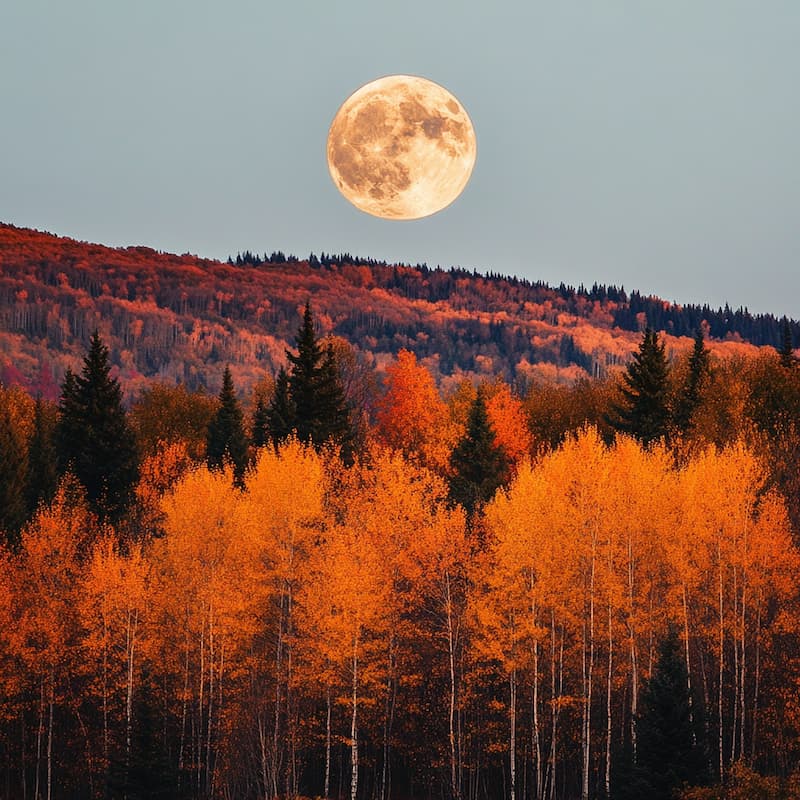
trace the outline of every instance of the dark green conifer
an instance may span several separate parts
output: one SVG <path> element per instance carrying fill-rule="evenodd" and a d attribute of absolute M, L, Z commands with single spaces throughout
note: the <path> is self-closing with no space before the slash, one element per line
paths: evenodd
<path fill-rule="evenodd" d="M 247 443 L 244 431 L 242 410 L 236 396 L 230 369 L 226 366 L 223 376 L 223 382 L 219 397 L 219 408 L 209 424 L 207 439 L 207 462 L 210 469 L 220 469 L 226 461 L 230 461 L 233 467 L 235 484 L 242 486 L 247 465 Z"/>
<path fill-rule="evenodd" d="M 352 458 L 353 437 L 349 411 L 332 344 L 329 343 L 326 349 L 320 372 L 317 394 L 316 429 L 313 437 L 317 446 L 333 440 L 340 448 L 344 460 L 350 462 Z"/>
<path fill-rule="evenodd" d="M 705 346 L 703 332 L 698 328 L 692 353 L 689 362 L 689 369 L 686 381 L 676 402 L 674 411 L 673 420 L 676 429 L 683 434 L 687 433 L 691 425 L 693 415 L 700 403 L 700 390 L 709 370 L 709 352 Z"/>
<path fill-rule="evenodd" d="M 251 440 L 253 447 L 258 448 L 264 447 L 270 440 L 269 431 L 268 405 L 264 400 L 263 396 L 258 396 L 253 414 L 252 436 Z"/>
<path fill-rule="evenodd" d="M 77 378 L 68 366 L 61 388 L 55 437 L 57 462 L 59 475 L 75 469 L 73 463 L 82 446 L 82 438 L 83 414 L 78 397 Z"/>
<path fill-rule="evenodd" d="M 654 800 L 670 800 L 675 790 L 685 783 L 694 786 L 703 785 L 709 781 L 707 761 L 701 744 L 702 726 L 692 722 L 692 709 L 688 687 L 686 667 L 677 630 L 673 626 L 659 647 L 659 657 L 650 679 L 642 692 L 640 713 L 637 723 L 637 761 L 632 771 L 638 795 L 626 794 L 626 787 L 620 786 L 614 793 L 614 798 L 643 797 Z"/>
<path fill-rule="evenodd" d="M 285 369 L 281 368 L 276 379 L 274 392 L 267 410 L 267 425 L 269 433 L 269 438 L 275 448 L 290 436 L 295 426 L 295 410 L 290 393 L 290 381 L 289 376 Z"/>
<path fill-rule="evenodd" d="M 306 303 L 302 324 L 296 337 L 297 355 L 287 352 L 287 356 L 291 365 L 289 380 L 289 391 L 295 413 L 294 426 L 298 437 L 302 442 L 318 444 L 316 437 L 318 425 L 318 388 L 321 380 L 323 354 L 314 329 L 313 318 L 310 303 Z"/>
<path fill-rule="evenodd" d="M 781 338 L 781 345 L 778 349 L 781 366 L 788 369 L 797 366 L 798 360 L 794 353 L 794 346 L 790 322 L 785 316 L 782 321 Z"/>
<path fill-rule="evenodd" d="M 23 434 L 15 421 L 2 390 L 0 390 L 0 535 L 13 549 L 18 543 L 19 532 L 26 518 L 25 488 L 27 469 L 27 453 Z"/>
<path fill-rule="evenodd" d="M 624 404 L 615 406 L 613 416 L 608 420 L 617 430 L 632 435 L 646 446 L 666 436 L 668 432 L 669 414 L 667 402 L 667 391 L 668 369 L 663 342 L 659 342 L 657 333 L 648 328 L 645 332 L 639 348 L 623 377 L 624 383 L 622 390 Z"/>
<path fill-rule="evenodd" d="M 26 495 L 28 516 L 32 515 L 41 503 L 49 503 L 55 494 L 58 482 L 58 467 L 55 443 L 55 417 L 50 404 L 46 404 L 39 395 L 36 399 L 34 410 L 33 428 L 28 447 L 28 465 L 26 487 Z"/>
<path fill-rule="evenodd" d="M 494 495 L 498 488 L 509 479 L 509 460 L 503 448 L 496 443 L 495 435 L 488 418 L 483 390 L 480 389 L 470 410 L 466 432 L 453 450 L 450 460 L 452 474 L 449 480 L 449 489 L 450 499 L 464 508 L 469 518 L 473 517 Z"/>
<path fill-rule="evenodd" d="M 342 456 L 348 461 L 351 455 L 353 438 L 347 405 L 332 345 L 323 351 L 314 329 L 313 318 L 310 303 L 306 303 L 303 320 L 297 335 L 297 355 L 287 352 L 291 367 L 288 383 L 288 392 L 291 403 L 287 405 L 282 396 L 279 400 L 287 414 L 292 414 L 292 426 L 300 440 L 318 448 L 331 442 L 342 448 Z M 273 431 L 282 432 L 277 424 Z"/>
<path fill-rule="evenodd" d="M 80 376 L 74 376 L 68 370 L 62 389 L 57 436 L 58 461 L 61 472 L 71 470 L 84 487 L 90 505 L 100 518 L 115 521 L 121 517 L 131 501 L 134 487 L 138 479 L 138 460 L 134 436 L 122 404 L 122 394 L 118 380 L 110 375 L 109 351 L 95 330 Z"/>

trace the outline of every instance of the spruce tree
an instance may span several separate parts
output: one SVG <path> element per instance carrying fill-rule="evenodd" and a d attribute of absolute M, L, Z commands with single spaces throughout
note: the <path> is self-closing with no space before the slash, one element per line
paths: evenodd
<path fill-rule="evenodd" d="M 669 414 L 667 399 L 668 368 L 665 353 L 665 344 L 659 342 L 657 333 L 648 328 L 645 332 L 639 348 L 623 377 L 624 383 L 622 390 L 624 404 L 614 407 L 614 414 L 607 420 L 619 431 L 631 434 L 646 446 L 666 436 L 668 432 Z"/>
<path fill-rule="evenodd" d="M 317 394 L 317 403 L 315 440 L 318 445 L 331 441 L 335 442 L 341 449 L 342 458 L 347 462 L 352 462 L 352 453 L 353 437 L 349 411 L 334 352 L 333 346 L 329 343 L 326 349 L 320 372 Z"/>
<path fill-rule="evenodd" d="M 308 301 L 305 308 L 302 324 L 296 337 L 297 355 L 287 352 L 287 356 L 291 365 L 289 381 L 289 390 L 295 414 L 294 425 L 299 439 L 307 443 L 313 441 L 316 445 L 318 389 L 322 371 L 321 364 L 323 356 L 314 328 L 312 311 Z"/>
<path fill-rule="evenodd" d="M 62 389 L 57 436 L 58 460 L 61 472 L 72 471 L 85 489 L 87 500 L 101 519 L 115 521 L 120 519 L 132 499 L 134 487 L 138 479 L 138 461 L 134 436 L 122 404 L 122 393 L 118 380 L 110 375 L 109 353 L 97 331 L 94 331 L 80 376 L 75 376 L 68 371 Z"/>
<path fill-rule="evenodd" d="M 659 645 L 659 656 L 651 677 L 642 692 L 640 713 L 637 723 L 637 761 L 632 771 L 634 779 L 631 784 L 638 786 L 636 797 L 646 797 L 650 800 L 670 800 L 675 790 L 685 783 L 694 786 L 703 785 L 709 781 L 707 762 L 701 743 L 702 726 L 692 722 L 692 708 L 688 688 L 686 667 L 677 630 L 673 627 Z M 621 786 L 613 795 L 619 798 L 627 798 L 625 787 Z"/>
<path fill-rule="evenodd" d="M 680 396 L 677 400 L 674 411 L 673 420 L 676 429 L 682 434 L 686 434 L 691 426 L 692 416 L 700 403 L 700 392 L 703 382 L 709 371 L 709 352 L 705 346 L 703 332 L 698 328 L 692 353 L 689 360 L 689 371 Z"/>
<path fill-rule="evenodd" d="M 299 439 L 318 448 L 330 442 L 342 447 L 342 455 L 346 460 L 351 452 L 352 436 L 349 415 L 333 350 L 330 346 L 324 351 L 315 333 L 310 303 L 306 303 L 302 324 L 296 338 L 297 354 L 286 351 L 291 367 L 288 384 L 293 427 Z"/>
<path fill-rule="evenodd" d="M 28 445 L 28 465 L 26 487 L 27 511 L 29 518 L 41 503 L 48 503 L 56 493 L 58 478 L 58 464 L 54 438 L 55 434 L 55 418 L 50 407 L 38 395 L 34 408 L 33 430 Z"/>
<path fill-rule="evenodd" d="M 270 441 L 269 430 L 268 405 L 262 396 L 258 396 L 253 414 L 253 418 L 251 442 L 254 448 L 259 448 L 263 447 Z"/>
<path fill-rule="evenodd" d="M 781 345 L 778 349 L 781 366 L 788 369 L 796 366 L 798 362 L 797 358 L 794 353 L 794 348 L 790 322 L 786 317 L 782 320 L 781 339 Z"/>
<path fill-rule="evenodd" d="M 493 497 L 498 488 L 506 482 L 509 476 L 509 461 L 503 448 L 496 443 L 495 435 L 488 418 L 483 389 L 479 389 L 477 396 L 470 409 L 466 432 L 452 452 L 450 462 L 452 473 L 449 479 L 449 493 L 451 501 L 461 504 L 470 519 Z"/>
<path fill-rule="evenodd" d="M 280 443 L 286 440 L 291 434 L 295 426 L 295 409 L 291 397 L 289 376 L 285 369 L 281 368 L 276 379 L 274 392 L 266 413 L 269 438 L 276 450 Z"/>
<path fill-rule="evenodd" d="M 5 536 L 5 542 L 13 548 L 18 544 L 19 532 L 26 518 L 25 490 L 27 467 L 27 452 L 23 434 L 15 420 L 1 390 L 0 392 L 0 537 Z"/>
<path fill-rule="evenodd" d="M 58 408 L 58 416 L 55 434 L 56 452 L 58 471 L 61 476 L 69 471 L 74 471 L 74 460 L 82 447 L 84 416 L 78 396 L 77 378 L 69 366 L 66 371 L 62 385 Z"/>
<path fill-rule="evenodd" d="M 247 463 L 247 442 L 244 431 L 242 411 L 236 396 L 230 369 L 226 366 L 223 376 L 223 382 L 219 397 L 219 408 L 209 425 L 207 437 L 207 462 L 210 469 L 220 469 L 227 460 L 232 463 L 235 483 L 242 487 Z"/>

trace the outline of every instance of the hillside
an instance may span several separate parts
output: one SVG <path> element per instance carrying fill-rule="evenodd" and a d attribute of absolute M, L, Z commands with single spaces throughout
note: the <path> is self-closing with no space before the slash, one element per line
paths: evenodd
<path fill-rule="evenodd" d="M 20 384 L 53 399 L 67 366 L 77 366 L 95 327 L 109 344 L 124 389 L 131 394 L 152 378 L 217 389 L 223 364 L 230 364 L 238 386 L 247 387 L 285 362 L 284 350 L 293 339 L 304 303 L 310 298 L 323 332 L 347 339 L 365 362 L 380 369 L 403 347 L 414 351 L 442 382 L 468 375 L 504 374 L 508 379 L 572 381 L 582 375 L 601 375 L 630 357 L 646 324 L 666 332 L 669 353 L 688 348 L 693 330 L 705 324 L 713 351 L 730 354 L 780 342 L 780 322 L 772 316 L 698 306 L 682 307 L 613 287 L 571 288 L 470 272 L 384 264 L 348 256 L 298 259 L 278 253 L 262 258 L 246 253 L 224 263 L 189 255 L 177 256 L 142 247 L 112 248 L 0 224 L 0 382 Z M 800 340 L 800 326 L 792 322 L 795 338 Z"/>

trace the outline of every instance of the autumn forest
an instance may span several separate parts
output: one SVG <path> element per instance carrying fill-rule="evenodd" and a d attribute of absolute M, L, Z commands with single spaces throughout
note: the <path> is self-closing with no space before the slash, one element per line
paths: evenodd
<path fill-rule="evenodd" d="M 377 359 L 369 357 L 367 337 L 352 345 L 308 290 L 296 306 L 292 334 L 271 339 L 269 359 L 213 359 L 177 384 L 169 370 L 146 377 L 133 367 L 162 352 L 144 347 L 159 326 L 110 328 L 93 315 L 106 290 L 72 306 L 56 348 L 57 311 L 26 307 L 34 282 L 5 307 L 20 330 L 4 332 L 7 354 L 22 354 L 16 374 L 7 363 L 0 406 L 0 799 L 124 798 L 237 799 L 318 797 L 357 800 L 580 800 L 800 798 L 800 367 L 794 351 L 795 324 L 761 319 L 772 344 L 716 337 L 707 319 L 688 332 L 665 334 L 654 319 L 623 333 L 606 318 L 593 351 L 575 345 L 591 338 L 577 318 L 545 321 L 528 305 L 531 329 L 516 328 L 535 362 L 535 325 L 572 326 L 574 353 L 561 352 L 563 375 L 509 369 L 513 348 L 459 369 L 397 340 Z M 598 319 L 622 299 L 571 295 Z M 49 393 L 32 365 L 53 346 Z M 29 253 L 19 281 L 54 268 Z M 173 318 L 173 346 L 185 343 Z"/>

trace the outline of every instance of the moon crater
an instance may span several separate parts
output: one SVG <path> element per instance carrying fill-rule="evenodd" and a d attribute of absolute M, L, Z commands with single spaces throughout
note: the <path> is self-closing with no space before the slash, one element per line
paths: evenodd
<path fill-rule="evenodd" d="M 417 219 L 437 212 L 455 200 L 469 181 L 476 157 L 476 142 L 472 124 L 463 108 L 447 90 L 429 80 L 413 76 L 397 75 L 382 78 L 365 85 L 349 97 L 337 112 L 329 131 L 327 149 L 329 171 L 336 187 L 357 208 L 373 215 L 389 219 Z"/>

